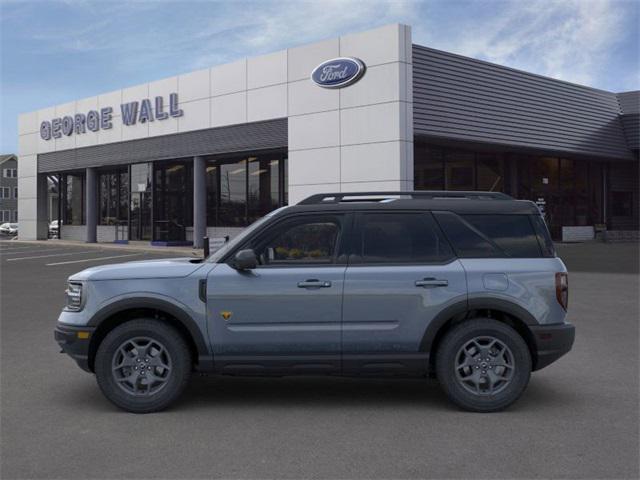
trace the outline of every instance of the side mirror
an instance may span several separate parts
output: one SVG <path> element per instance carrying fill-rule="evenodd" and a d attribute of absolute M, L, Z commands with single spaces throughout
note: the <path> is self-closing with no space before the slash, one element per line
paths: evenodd
<path fill-rule="evenodd" d="M 234 268 L 240 271 L 244 270 L 248 270 L 255 269 L 258 264 L 257 258 L 255 252 L 251 249 L 245 249 L 237 252 L 234 258 Z"/>

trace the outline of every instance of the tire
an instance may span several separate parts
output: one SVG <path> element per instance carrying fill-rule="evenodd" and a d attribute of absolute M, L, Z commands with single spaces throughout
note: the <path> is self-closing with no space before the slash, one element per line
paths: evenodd
<path fill-rule="evenodd" d="M 531 356 L 527 344 L 515 329 L 501 322 L 492 319 L 481 318 L 467 320 L 451 329 L 444 337 L 436 352 L 436 373 L 440 384 L 451 401 L 464 410 L 476 412 L 493 412 L 503 410 L 515 402 L 522 394 L 528 385 L 532 366 Z"/>
<path fill-rule="evenodd" d="M 186 341 L 176 329 L 160 321 L 151 319 L 135 319 L 120 325 L 107 334 L 99 346 L 95 359 L 95 372 L 98 385 L 105 396 L 114 404 L 124 410 L 135 413 L 149 413 L 163 410 L 173 403 L 183 391 L 189 380 L 192 368 L 192 359 Z"/>

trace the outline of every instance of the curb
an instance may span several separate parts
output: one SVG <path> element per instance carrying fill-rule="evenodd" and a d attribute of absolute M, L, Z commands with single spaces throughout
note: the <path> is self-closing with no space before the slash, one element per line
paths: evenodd
<path fill-rule="evenodd" d="M 174 253 L 190 257 L 203 257 L 203 249 L 197 249 L 186 247 L 163 247 L 125 244 L 101 243 L 88 243 L 77 241 L 59 240 L 55 239 L 43 240 L 15 240 L 9 240 L 12 244 L 16 243 L 20 244 L 31 245 L 64 246 L 101 249 L 105 249 L 117 251 L 129 251 L 164 254 L 165 253 Z"/>

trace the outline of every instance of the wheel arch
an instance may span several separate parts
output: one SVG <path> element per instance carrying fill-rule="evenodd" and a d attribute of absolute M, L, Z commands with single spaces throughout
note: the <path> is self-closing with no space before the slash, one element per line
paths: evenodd
<path fill-rule="evenodd" d="M 421 351 L 429 352 L 429 371 L 434 373 L 436 354 L 439 344 L 448 331 L 460 322 L 474 318 L 492 318 L 510 326 L 518 332 L 528 346 L 532 361 L 533 370 L 536 370 L 537 358 L 537 348 L 535 338 L 529 326 L 539 325 L 536 319 L 524 308 L 512 302 L 500 299 L 484 298 L 478 298 L 465 301 L 461 301 L 446 308 L 431 321 L 423 337 L 420 347 Z"/>
<path fill-rule="evenodd" d="M 168 301 L 155 298 L 126 298 L 112 303 L 98 311 L 92 318 L 88 325 L 96 327 L 89 344 L 88 361 L 89 369 L 93 372 L 96 352 L 100 344 L 107 334 L 119 325 L 136 318 L 153 318 L 166 323 L 177 329 L 186 340 L 194 360 L 195 365 L 198 370 L 209 370 L 212 362 L 211 356 L 204 337 L 198 325 L 191 315 L 182 308 Z"/>

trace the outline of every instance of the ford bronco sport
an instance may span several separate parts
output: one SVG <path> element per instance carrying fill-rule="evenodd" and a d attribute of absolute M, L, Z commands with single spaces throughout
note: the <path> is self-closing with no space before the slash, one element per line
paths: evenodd
<path fill-rule="evenodd" d="M 104 395 L 117 406 L 132 412 L 153 412 L 167 407 L 181 394 L 193 371 L 229 375 L 314 375 L 436 377 L 451 401 L 467 410 L 485 412 L 502 410 L 518 399 L 527 386 L 531 372 L 549 365 L 572 348 L 575 327 L 565 321 L 568 296 L 567 269 L 556 255 L 547 229 L 536 205 L 494 192 L 420 192 L 327 193 L 312 196 L 294 206 L 284 207 L 259 220 L 206 259 L 189 258 L 133 262 L 89 268 L 68 278 L 67 303 L 54 330 L 57 343 L 86 371 L 93 372 Z"/>

